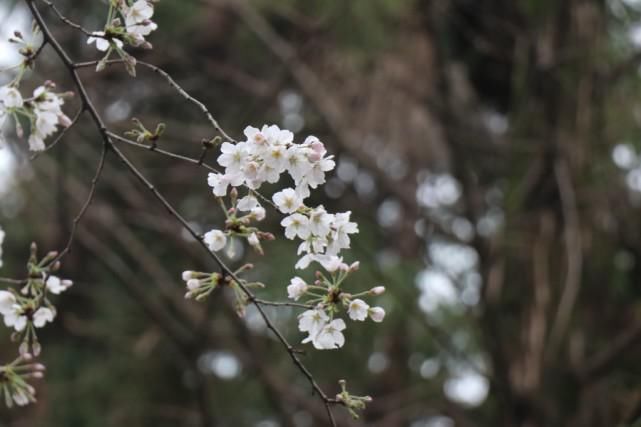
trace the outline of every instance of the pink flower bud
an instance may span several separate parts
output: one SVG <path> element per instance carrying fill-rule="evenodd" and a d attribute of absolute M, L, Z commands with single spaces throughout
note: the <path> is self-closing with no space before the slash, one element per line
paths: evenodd
<path fill-rule="evenodd" d="M 378 295 L 382 295 L 385 291 L 386 290 L 384 286 L 379 286 L 372 288 L 369 292 L 370 294 L 378 296 Z"/>

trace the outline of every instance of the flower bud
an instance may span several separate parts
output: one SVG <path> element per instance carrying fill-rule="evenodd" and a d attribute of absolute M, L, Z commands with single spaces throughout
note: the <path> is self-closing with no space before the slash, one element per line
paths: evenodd
<path fill-rule="evenodd" d="M 194 276 L 194 272 L 190 270 L 189 270 L 182 272 L 182 279 L 183 281 L 187 281 L 193 278 Z"/>
<path fill-rule="evenodd" d="M 196 290 L 200 285 L 200 281 L 197 279 L 189 279 L 186 285 L 189 290 L 192 291 Z"/>
<path fill-rule="evenodd" d="M 66 128 L 70 126 L 71 126 L 72 122 L 70 118 L 66 115 L 64 114 L 62 114 L 58 116 L 58 123 L 62 126 Z"/>
<path fill-rule="evenodd" d="M 370 289 L 369 293 L 376 296 L 381 295 L 385 292 L 385 287 L 383 286 L 377 286 L 371 289 Z"/>

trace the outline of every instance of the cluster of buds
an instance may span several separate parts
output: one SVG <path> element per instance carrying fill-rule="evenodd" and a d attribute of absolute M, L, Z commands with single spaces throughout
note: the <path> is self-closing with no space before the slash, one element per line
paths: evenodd
<path fill-rule="evenodd" d="M 184 271 L 182 274 L 182 279 L 186 282 L 187 292 L 184 297 L 190 299 L 192 298 L 198 301 L 202 300 L 207 297 L 218 287 L 221 285 L 222 276 L 218 273 L 208 273 L 192 271 Z"/>
<path fill-rule="evenodd" d="M 232 276 L 214 272 L 212 273 L 207 272 L 185 271 L 182 273 L 182 277 L 185 282 L 187 290 L 185 298 L 201 301 L 210 295 L 217 288 L 224 287 L 231 290 L 235 299 L 235 307 L 236 311 L 240 317 L 244 316 L 249 301 L 247 296 L 241 286 L 248 288 L 264 288 L 264 284 L 256 281 L 250 282 L 239 278 L 239 275 L 245 271 L 253 268 L 253 264 L 243 264 Z M 242 283 L 238 283 L 233 277 L 237 278 Z"/>
<path fill-rule="evenodd" d="M 360 417 L 356 411 L 361 411 L 365 409 L 367 403 L 370 403 L 373 399 L 369 396 L 355 396 L 350 394 L 347 389 L 345 380 L 340 380 L 339 382 L 342 392 L 336 395 L 336 400 L 345 406 L 354 419 L 358 419 Z"/>
<path fill-rule="evenodd" d="M 146 128 L 138 118 L 132 118 L 132 121 L 136 127 L 135 128 L 125 132 L 125 135 L 134 139 L 139 143 L 150 142 L 153 148 L 156 146 L 158 141 L 164 132 L 166 127 L 165 123 L 158 123 L 154 131 L 151 131 Z"/>
<path fill-rule="evenodd" d="M 4 395 L 5 405 L 10 408 L 15 404 L 19 406 L 23 406 L 36 401 L 34 387 L 29 384 L 27 380 L 43 378 L 45 369 L 44 365 L 32 362 L 32 358 L 30 354 L 25 354 L 20 356 L 11 363 L 0 367 L 0 394 Z"/>

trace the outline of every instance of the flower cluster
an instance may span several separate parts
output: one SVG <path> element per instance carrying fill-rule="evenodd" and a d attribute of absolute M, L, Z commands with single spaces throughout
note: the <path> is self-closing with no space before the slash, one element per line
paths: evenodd
<path fill-rule="evenodd" d="M 30 355 L 20 356 L 11 363 L 0 367 L 0 395 L 4 395 L 5 405 L 10 408 L 15 404 L 19 406 L 23 406 L 36 401 L 35 396 L 35 389 L 27 381 L 30 379 L 38 379 L 43 377 L 45 368 L 44 365 L 37 363 L 32 363 Z"/>
<path fill-rule="evenodd" d="M 38 341 L 36 330 L 53 321 L 56 315 L 56 309 L 49 299 L 50 294 L 58 295 L 65 291 L 73 285 L 72 281 L 59 278 L 52 274 L 60 268 L 60 264 L 56 259 L 58 255 L 57 252 L 51 252 L 39 261 L 37 259 L 37 247 L 33 243 L 31 256 L 28 265 L 28 279 L 19 292 L 13 289 L 0 290 L 0 314 L 3 318 L 5 326 L 14 330 L 13 339 L 21 342 L 19 349 L 20 355 L 32 354 L 37 357 L 41 351 L 41 347 Z"/>
<path fill-rule="evenodd" d="M 315 283 L 307 284 L 301 277 L 294 277 L 287 289 L 289 297 L 295 300 L 305 299 L 305 306 L 311 308 L 299 316 L 299 330 L 308 334 L 303 343 L 311 342 L 316 349 L 332 349 L 342 347 L 345 341 L 343 333 L 347 326 L 344 320 L 336 316 L 344 309 L 351 320 L 362 321 L 368 317 L 377 322 L 384 320 L 385 312 L 381 307 L 370 307 L 360 296 L 381 294 L 385 288 L 379 287 L 354 295 L 343 291 L 342 285 L 348 275 L 358 269 L 359 263 L 346 264 L 341 255 L 341 250 L 350 248 L 350 235 L 358 233 L 358 225 L 350 220 L 351 212 L 331 214 L 321 205 L 313 207 L 304 204 L 312 190 L 325 183 L 325 174 L 334 168 L 335 162 L 318 138 L 309 135 L 302 143 L 295 143 L 293 133 L 273 125 L 265 125 L 260 129 L 249 126 L 244 130 L 245 140 L 237 143 L 226 142 L 222 144 L 218 164 L 225 168 L 224 173 L 209 173 L 208 183 L 219 200 L 226 216 L 225 228 L 212 230 L 204 234 L 203 239 L 212 252 L 226 248 L 229 236 L 245 237 L 252 247 L 262 254 L 261 240 L 270 240 L 274 236 L 251 225 L 265 218 L 265 210 L 258 200 L 258 189 L 265 183 L 278 183 L 285 173 L 294 185 L 273 194 L 271 204 L 285 216 L 280 223 L 284 228 L 284 236 L 289 240 L 300 239 L 296 269 L 307 269 L 313 261 L 321 265 L 325 273 L 317 271 Z M 186 279 L 189 295 L 208 295 L 212 289 L 209 283 L 209 272 L 202 277 Z M 238 199 L 238 189 L 242 186 L 248 189 L 246 196 Z M 226 195 L 230 197 L 232 206 L 228 209 L 223 199 Z M 248 213 L 239 216 L 239 211 Z"/>
<path fill-rule="evenodd" d="M 230 185 L 234 187 L 245 186 L 256 191 L 264 182 L 273 183 L 278 182 L 283 172 L 287 172 L 291 177 L 296 185 L 297 201 L 301 203 L 303 199 L 310 195 L 310 188 L 314 189 L 325 182 L 325 173 L 333 169 L 335 164 L 332 156 L 326 156 L 327 152 L 322 142 L 313 136 L 308 137 L 303 143 L 297 144 L 292 141 L 294 136 L 291 131 L 279 129 L 276 125 L 265 125 L 260 130 L 254 127 L 248 126 L 244 131 L 247 140 L 234 144 L 227 142 L 223 143 L 221 147 L 222 154 L 218 157 L 218 163 L 225 168 L 225 174 L 211 173 L 208 181 L 215 195 L 220 197 L 225 196 Z"/>
<path fill-rule="evenodd" d="M 55 83 L 48 81 L 35 89 L 31 98 L 24 98 L 15 86 L 6 86 L 0 87 L 0 127 L 9 116 L 14 119 L 17 133 L 19 137 L 23 137 L 23 133 L 20 117 L 26 118 L 30 123 L 29 148 L 33 151 L 42 151 L 46 149 L 45 139 L 58 131 L 59 127 L 67 127 L 71 124 L 71 120 L 62 110 L 65 98 L 72 95 L 69 93 L 55 93 Z"/>
<path fill-rule="evenodd" d="M 222 277 L 219 273 L 206 273 L 191 271 L 184 271 L 182 275 L 183 280 L 186 282 L 187 292 L 184 298 L 194 298 L 197 300 L 201 300 L 205 298 L 220 285 Z"/>
<path fill-rule="evenodd" d="M 34 242 L 31 247 L 31 254 L 27 264 L 28 276 L 19 290 L 11 288 L 0 290 L 0 315 L 3 319 L 5 326 L 13 330 L 11 337 L 13 341 L 20 342 L 18 351 L 20 356 L 13 362 L 7 365 L 0 365 L 0 394 L 4 394 L 5 404 L 10 407 L 14 404 L 22 406 L 35 401 L 35 389 L 26 382 L 31 378 L 42 378 L 44 369 L 43 365 L 30 362 L 33 357 L 42 353 L 36 330 L 53 321 L 56 315 L 56 308 L 49 299 L 50 295 L 58 295 L 67 290 L 73 285 L 72 281 L 59 278 L 53 274 L 59 270 L 58 252 L 51 252 L 38 261 L 37 248 Z"/>
<path fill-rule="evenodd" d="M 310 297 L 308 304 L 317 304 L 312 308 L 302 313 L 299 317 L 298 327 L 300 331 L 308 333 L 308 337 L 304 339 L 303 343 L 311 342 L 316 349 L 333 349 L 343 347 L 345 340 L 342 331 L 347 328 L 343 319 L 334 317 L 339 313 L 341 308 L 346 310 L 349 318 L 354 321 L 365 321 L 368 317 L 375 322 L 382 322 L 385 316 L 385 310 L 380 307 L 371 307 L 366 302 L 359 298 L 366 295 L 374 296 L 381 295 L 386 289 L 381 286 L 375 287 L 367 291 L 353 295 L 341 290 L 341 284 L 350 272 L 355 271 L 358 265 L 344 266 L 337 272 L 333 272 L 329 278 L 317 271 L 318 280 L 313 284 L 307 284 L 300 276 L 292 279 L 287 289 L 289 297 L 296 300 L 306 295 Z"/>
<path fill-rule="evenodd" d="M 97 66 L 97 71 L 101 70 L 106 66 L 106 62 L 114 51 L 124 60 L 130 74 L 135 75 L 135 59 L 123 50 L 125 44 L 141 48 L 151 49 L 152 45 L 144 38 L 159 27 L 151 19 L 154 13 L 154 5 L 152 0 L 138 0 L 134 2 L 127 0 L 110 0 L 110 7 L 107 20 L 107 24 L 102 31 L 95 31 L 87 40 L 88 44 L 95 43 L 97 49 L 106 53 Z"/>

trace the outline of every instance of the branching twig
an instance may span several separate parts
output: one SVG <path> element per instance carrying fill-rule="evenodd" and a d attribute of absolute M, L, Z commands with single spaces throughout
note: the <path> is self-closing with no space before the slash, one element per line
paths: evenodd
<path fill-rule="evenodd" d="M 268 328 L 274 333 L 289 355 L 295 365 L 305 376 L 314 390 L 323 401 L 331 426 L 337 426 L 330 405 L 342 403 L 335 399 L 329 398 L 316 382 L 312 374 L 299 359 L 296 351 L 267 315 L 264 309 L 253 293 L 247 287 L 225 264 L 216 253 L 209 250 L 202 237 L 190 226 L 188 222 L 111 140 L 111 135 L 107 129 L 102 118 L 93 104 L 77 71 L 78 67 L 51 33 L 33 0 L 25 0 L 34 18 L 40 27 L 47 42 L 50 43 L 68 70 L 80 95 L 83 105 L 90 114 L 103 140 L 103 153 L 100 164 L 104 163 L 104 157 L 108 148 L 123 163 L 128 171 L 136 177 L 166 209 L 171 216 L 181 224 L 184 228 L 207 252 L 216 263 L 224 275 L 236 282 L 247 298 L 257 309 Z M 165 78 L 184 98 L 197 105 L 220 134 L 230 141 L 236 142 L 226 134 L 204 105 L 186 92 L 165 72 L 159 68 L 147 63 L 137 62 L 151 69 Z M 52 3 L 47 0 L 42 0 L 55 11 L 59 18 L 68 25 L 84 31 L 80 26 L 69 21 L 60 14 Z M 81 217 L 91 201 L 93 195 L 93 191 L 77 218 Z M 102 167 L 98 168 L 95 181 L 99 178 Z M 70 244 L 62 253 L 68 252 Z"/>
<path fill-rule="evenodd" d="M 236 143 L 237 141 L 228 135 L 213 116 L 203 102 L 200 101 L 192 96 L 179 85 L 167 72 L 152 64 L 138 60 L 135 64 L 141 65 L 150 69 L 164 78 L 170 86 L 176 90 L 182 97 L 197 106 L 220 135 L 230 142 Z M 72 64 L 73 68 L 77 69 L 95 66 L 99 61 L 89 61 Z M 122 59 L 108 60 L 105 64 L 110 65 L 124 62 Z"/>

